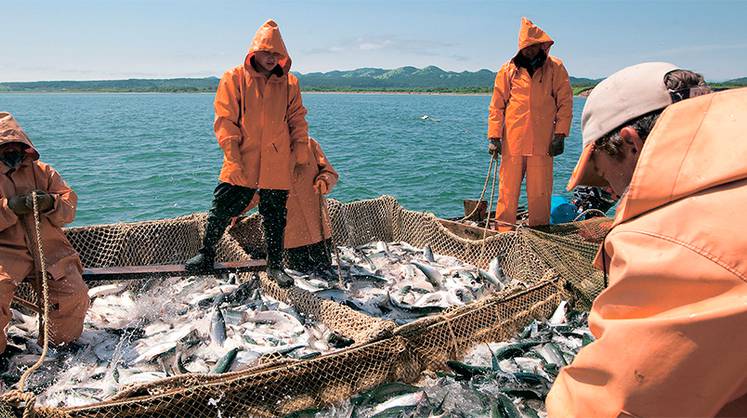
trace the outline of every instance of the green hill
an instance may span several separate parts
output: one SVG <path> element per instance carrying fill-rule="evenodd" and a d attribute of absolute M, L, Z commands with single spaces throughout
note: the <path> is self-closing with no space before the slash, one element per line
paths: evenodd
<path fill-rule="evenodd" d="M 456 72 L 447 71 L 435 66 L 420 68 L 407 66 L 395 69 L 363 68 L 347 71 L 318 72 L 305 74 L 295 73 L 304 91 L 392 91 L 415 92 L 459 92 L 464 93 L 491 92 L 496 72 L 485 69 L 473 72 L 468 71 Z M 217 87 L 219 79 L 215 77 L 201 78 L 147 79 L 72 81 L 4 82 L 0 82 L 0 92 L 213 92 Z M 575 89 L 584 89 L 595 85 L 599 80 L 571 77 L 571 82 Z"/>
<path fill-rule="evenodd" d="M 743 78 L 740 78 L 729 80 L 718 84 L 720 84 L 732 86 L 739 87 L 743 87 L 747 86 L 747 77 L 741 77 Z"/>
<path fill-rule="evenodd" d="M 372 91 L 486 93 L 491 92 L 496 73 L 486 69 L 473 72 L 467 71 L 457 72 L 447 71 L 435 66 L 420 68 L 408 66 L 394 69 L 366 68 L 344 71 L 317 72 L 304 74 L 294 73 L 299 79 L 303 91 Z M 214 92 L 220 80 L 216 77 L 201 78 L 144 79 L 77 81 L 0 82 L 0 92 Z M 569 77 L 575 94 L 586 93 L 602 79 L 596 79 Z M 712 84 L 713 88 L 722 89 L 747 86 L 747 77 Z"/>
<path fill-rule="evenodd" d="M 214 91 L 217 87 L 219 79 L 214 77 L 206 78 L 146 79 L 108 80 L 80 81 L 49 81 L 27 82 L 10 82 L 0 83 L 0 91 L 25 92 L 189 92 Z"/>

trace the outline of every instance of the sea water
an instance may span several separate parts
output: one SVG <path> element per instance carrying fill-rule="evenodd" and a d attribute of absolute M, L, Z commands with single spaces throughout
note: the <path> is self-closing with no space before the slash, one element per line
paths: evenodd
<path fill-rule="evenodd" d="M 40 152 L 42 160 L 56 168 L 79 196 L 77 217 L 73 225 L 82 225 L 166 218 L 208 210 L 222 161 L 222 153 L 213 134 L 213 94 L 130 94 L 34 93 L 30 94 L 0 94 L 0 111 L 9 111 L 16 116 Z M 373 198 L 383 194 L 393 195 L 407 209 L 432 212 L 445 218 L 463 214 L 462 199 L 477 199 L 483 187 L 489 163 L 486 138 L 489 95 L 325 94 L 305 93 L 302 98 L 307 109 L 310 135 L 319 141 L 331 162 L 340 174 L 340 181 L 329 197 L 345 201 Z M 573 122 L 565 153 L 555 159 L 554 193 L 567 196 L 565 186 L 581 150 L 580 116 L 585 99 L 575 97 Z"/>

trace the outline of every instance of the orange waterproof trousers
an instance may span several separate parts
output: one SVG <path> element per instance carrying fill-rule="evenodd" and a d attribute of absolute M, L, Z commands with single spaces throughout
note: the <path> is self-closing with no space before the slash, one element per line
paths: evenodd
<path fill-rule="evenodd" d="M 519 156 L 503 155 L 501 159 L 499 175 L 499 195 L 496 210 L 497 230 L 503 232 L 512 230 L 516 220 L 519 199 L 522 182 L 526 174 L 526 186 L 529 216 L 528 222 L 529 226 L 544 225 L 549 223 L 553 180 L 553 159 L 549 156 Z"/>
<path fill-rule="evenodd" d="M 81 335 L 85 316 L 89 306 L 88 289 L 77 268 L 66 269 L 65 275 L 55 280 L 48 274 L 49 306 L 49 322 L 50 344 L 61 344 L 73 341 Z M 10 305 L 18 284 L 0 269 L 0 329 L 4 330 L 0 338 L 0 353 L 4 352 L 7 342 L 5 334 L 5 329 L 11 318 Z M 41 295 L 41 284 L 34 280 L 33 286 L 37 294 Z M 33 265 L 28 263 L 28 272 L 27 276 L 33 274 Z"/>

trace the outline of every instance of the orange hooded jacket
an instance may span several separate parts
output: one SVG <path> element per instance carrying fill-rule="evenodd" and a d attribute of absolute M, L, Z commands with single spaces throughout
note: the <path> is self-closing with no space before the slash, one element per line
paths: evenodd
<path fill-rule="evenodd" d="M 321 213 L 321 197 L 315 190 L 313 186 L 318 179 L 323 179 L 326 183 L 330 192 L 339 179 L 338 174 L 326 157 L 317 141 L 310 137 L 312 164 L 298 165 L 294 171 L 293 180 L 287 203 L 287 221 L 284 240 L 284 248 L 289 249 L 315 244 L 331 237 L 331 232 L 326 222 L 322 222 Z M 257 193 L 244 212 L 254 208 L 259 202 L 259 197 Z M 322 239 L 322 228 L 324 235 Z"/>
<path fill-rule="evenodd" d="M 665 110 L 646 141 L 627 192 L 619 206 L 613 226 L 597 259 L 597 267 L 608 267 L 609 287 L 595 300 L 590 317 L 590 327 L 597 340 L 581 350 L 571 365 L 562 369 L 547 399 L 549 417 L 583 417 L 652 416 L 707 417 L 728 410 L 741 416 L 747 415 L 747 243 L 744 209 L 747 205 L 747 140 L 747 88 L 690 99 L 671 106 Z"/>
<path fill-rule="evenodd" d="M 572 117 L 573 96 L 568 74 L 561 60 L 549 54 L 549 49 L 554 42 L 548 35 L 526 18 L 522 18 L 518 45 L 519 51 L 534 44 L 542 44 L 548 56 L 544 65 L 531 76 L 526 69 L 517 67 L 513 59 L 505 63 L 497 73 L 488 117 L 488 138 L 502 138 L 502 155 L 515 156 L 548 156 L 550 143 L 555 133 L 568 136 Z"/>
<path fill-rule="evenodd" d="M 54 196 L 53 208 L 40 214 L 40 233 L 49 278 L 50 323 L 51 329 L 50 342 L 58 344 L 72 341 L 81 334 L 85 315 L 89 305 L 87 288 L 81 277 L 82 267 L 79 257 L 65 236 L 62 227 L 75 219 L 77 196 L 52 167 L 39 161 L 39 154 L 25 133 L 9 113 L 0 112 L 0 145 L 15 142 L 27 145 L 28 156 L 15 171 L 0 162 L 0 329 L 4 330 L 11 317 L 10 307 L 16 286 L 39 270 L 33 213 L 19 218 L 8 206 L 9 198 L 29 193 L 35 190 L 42 190 Z M 4 352 L 6 341 L 3 335 L 0 339 L 0 352 Z M 40 283 L 33 281 L 34 288 L 40 292 Z"/>
<path fill-rule="evenodd" d="M 31 158 L 26 158 L 19 168 L 11 173 L 9 168 L 0 161 L 0 219 L 0 275 L 5 274 L 18 283 L 26 278 L 26 263 L 35 264 L 35 249 L 29 249 L 27 234 L 34 230 L 33 216 L 26 216 L 19 218 L 8 206 L 8 199 L 17 195 L 26 194 L 36 190 L 43 190 L 55 196 L 54 205 L 48 212 L 41 214 L 40 227 L 47 269 L 54 279 L 59 279 L 71 270 L 83 271 L 78 255 L 66 238 L 61 228 L 74 220 L 77 203 L 77 196 L 52 167 L 39 161 L 39 154 L 25 133 L 10 114 L 0 112 L 0 145 L 15 142 L 27 145 Z"/>
<path fill-rule="evenodd" d="M 302 103 L 301 93 L 297 78 L 290 73 L 291 61 L 276 23 L 269 19 L 255 34 L 243 64 L 228 71 L 221 78 L 214 101 L 215 115 L 214 130 L 219 144 L 224 152 L 224 160 L 219 180 L 234 185 L 257 189 L 290 190 L 291 172 L 295 163 L 305 164 L 308 157 L 308 126 L 305 119 L 306 111 Z M 272 75 L 268 78 L 255 70 L 251 64 L 251 59 L 258 50 L 281 54 L 278 64 L 283 70 L 282 76 Z"/>

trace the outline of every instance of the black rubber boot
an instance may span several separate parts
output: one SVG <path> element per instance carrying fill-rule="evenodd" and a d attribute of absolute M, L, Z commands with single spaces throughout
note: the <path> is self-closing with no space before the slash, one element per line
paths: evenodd
<path fill-rule="evenodd" d="M 294 285 L 294 280 L 284 272 L 282 263 L 283 259 L 283 251 L 284 233 L 286 222 L 286 204 L 288 192 L 284 190 L 259 190 L 260 196 L 259 211 L 263 218 L 263 227 L 265 240 L 267 251 L 267 274 L 271 278 L 282 288 L 286 288 Z"/>
<path fill-rule="evenodd" d="M 203 247 L 197 255 L 189 259 L 185 264 L 185 270 L 190 273 L 207 272 L 212 270 L 214 266 L 214 260 L 215 256 L 208 251 L 207 252 Z"/>
<path fill-rule="evenodd" d="M 334 348 L 344 348 L 354 344 L 354 340 L 353 340 L 335 332 L 332 332 L 329 336 L 327 342 Z"/>
<path fill-rule="evenodd" d="M 287 249 L 287 265 L 290 269 L 310 274 L 331 269 L 332 265 L 330 255 L 330 239 L 317 243 L 305 246 Z"/>
<path fill-rule="evenodd" d="M 227 183 L 220 183 L 216 188 L 214 192 L 214 197 L 211 208 L 208 215 L 205 234 L 202 245 L 198 254 L 187 261 L 185 267 L 188 272 L 205 272 L 212 271 L 214 266 L 215 252 L 215 248 L 223 235 L 229 222 L 231 217 L 238 216 L 251 200 L 256 190 L 239 186 L 235 186 Z"/>
<path fill-rule="evenodd" d="M 288 288 L 294 285 L 294 279 L 286 273 L 282 269 L 276 268 L 268 268 L 267 273 L 268 277 L 275 281 L 278 286 L 282 288 Z"/>
<path fill-rule="evenodd" d="M 332 269 L 332 256 L 333 250 L 330 239 L 310 245 L 309 248 L 309 256 L 314 270 L 319 270 L 319 271 Z"/>

